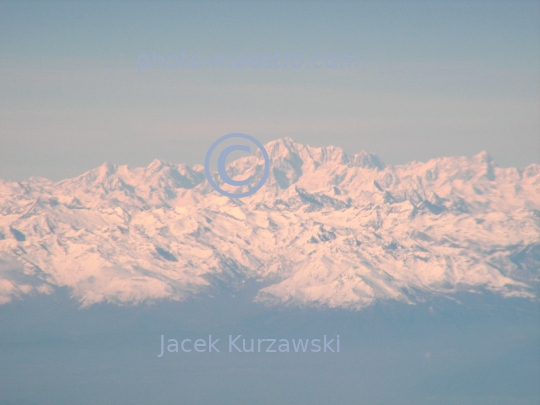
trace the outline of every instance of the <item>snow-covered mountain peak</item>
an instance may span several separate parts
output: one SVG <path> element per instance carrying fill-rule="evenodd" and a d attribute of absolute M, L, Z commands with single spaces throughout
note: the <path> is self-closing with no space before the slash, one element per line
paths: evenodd
<path fill-rule="evenodd" d="M 374 154 L 364 151 L 349 157 L 342 149 L 336 146 L 329 146 L 315 147 L 299 144 L 287 137 L 282 139 L 276 140 L 268 143 L 265 147 L 267 150 L 271 161 L 279 163 L 283 161 L 300 161 L 304 164 L 308 164 L 310 168 L 316 169 L 319 166 L 326 163 L 333 163 L 341 165 L 350 164 L 354 166 L 377 168 L 381 169 L 385 167 L 384 163 Z"/>
<path fill-rule="evenodd" d="M 93 178 L 94 183 L 101 183 L 105 181 L 110 176 L 115 174 L 117 170 L 117 165 L 106 162 L 99 167 L 88 172 L 87 178 Z"/>
<path fill-rule="evenodd" d="M 371 168 L 381 170 L 383 170 L 386 166 L 382 160 L 376 155 L 367 151 L 363 151 L 359 153 L 352 156 L 349 161 L 352 166 L 367 168 Z"/>

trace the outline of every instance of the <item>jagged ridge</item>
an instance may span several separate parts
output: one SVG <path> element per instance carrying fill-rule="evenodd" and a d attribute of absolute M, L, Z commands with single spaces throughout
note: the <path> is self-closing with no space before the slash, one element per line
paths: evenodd
<path fill-rule="evenodd" d="M 53 293 L 55 286 L 68 286 L 76 298 L 86 305 L 105 300 L 122 304 L 164 299 L 184 300 L 196 294 L 211 294 L 214 289 L 239 289 L 248 279 L 262 282 L 256 299 L 275 304 L 312 305 L 361 308 L 378 300 L 393 299 L 411 303 L 438 294 L 488 289 L 503 295 L 536 299 L 540 264 L 540 169 L 534 164 L 522 169 L 498 168 L 486 152 L 474 156 L 441 158 L 388 167 L 375 155 L 365 152 L 349 156 L 335 146 L 315 148 L 285 138 L 266 144 L 271 162 L 270 176 L 264 187 L 252 196 L 241 200 L 222 197 L 207 184 L 202 166 L 177 165 L 156 160 L 145 169 L 105 164 L 78 177 L 54 183 L 37 177 L 24 182 L 0 182 L 0 303 L 32 293 Z M 235 160 L 228 167 L 229 175 L 241 178 L 253 177 L 254 184 L 261 175 L 264 163 L 260 154 Z M 234 192 L 244 189 L 222 185 Z"/>

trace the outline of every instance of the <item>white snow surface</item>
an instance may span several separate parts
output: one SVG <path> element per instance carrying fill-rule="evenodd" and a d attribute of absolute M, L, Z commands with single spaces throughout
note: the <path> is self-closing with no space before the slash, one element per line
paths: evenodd
<path fill-rule="evenodd" d="M 249 284 L 258 286 L 257 300 L 272 305 L 322 306 L 360 309 L 380 300 L 397 300 L 411 304 L 438 295 L 450 296 L 461 291 L 480 293 L 489 290 L 504 297 L 537 298 L 540 269 L 540 166 L 534 163 L 523 169 L 497 167 L 486 152 L 469 157 L 448 157 L 388 167 L 374 154 L 363 152 L 349 157 L 339 147 L 309 147 L 284 138 L 265 145 L 271 159 L 270 178 L 258 192 L 247 198 L 233 199 L 220 195 L 206 181 L 203 167 L 172 164 L 156 160 L 147 167 L 135 168 L 105 164 L 78 177 L 57 182 L 35 177 L 23 182 L 0 181 L 0 303 L 38 293 L 53 294 L 56 287 L 66 287 L 83 306 L 105 301 L 125 305 L 148 303 L 162 299 L 185 300 L 200 294 L 213 295 L 218 289 L 233 292 Z M 264 161 L 260 153 L 230 162 L 227 169 L 231 177 L 242 179 L 252 176 L 255 185 L 263 173 Z M 224 186 L 216 174 L 215 180 L 229 191 L 237 192 L 249 189 Z"/>

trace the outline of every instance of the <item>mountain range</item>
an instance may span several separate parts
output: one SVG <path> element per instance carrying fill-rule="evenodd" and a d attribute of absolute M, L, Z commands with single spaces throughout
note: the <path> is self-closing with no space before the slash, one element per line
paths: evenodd
<path fill-rule="evenodd" d="M 0 181 L 0 304 L 37 294 L 52 294 L 62 286 L 84 307 L 103 301 L 130 306 L 167 299 L 181 301 L 224 292 L 231 294 L 254 287 L 253 300 L 267 304 L 361 309 L 379 301 L 395 300 L 411 304 L 441 295 L 450 298 L 461 292 L 482 294 L 487 291 L 503 296 L 537 300 L 540 282 L 540 166 L 534 163 L 522 169 L 498 167 L 485 151 L 471 157 L 445 157 L 393 166 L 384 164 L 376 155 L 364 151 L 350 156 L 337 146 L 312 147 L 284 138 L 265 144 L 271 162 L 270 175 L 264 186 L 252 196 L 240 199 L 225 197 L 213 189 L 206 180 L 203 167 L 154 161 L 146 167 L 134 168 L 106 163 L 75 178 L 54 182 L 39 177 L 20 182 Z M 226 170 L 235 179 L 252 178 L 250 185 L 235 187 L 223 184 L 216 172 L 214 180 L 230 192 L 246 191 L 260 180 L 265 165 L 261 152 L 229 162 Z"/>

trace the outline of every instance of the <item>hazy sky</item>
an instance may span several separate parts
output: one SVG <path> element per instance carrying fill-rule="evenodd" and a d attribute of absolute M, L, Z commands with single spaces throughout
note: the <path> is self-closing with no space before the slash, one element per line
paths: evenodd
<path fill-rule="evenodd" d="M 387 163 L 394 164 L 446 155 L 471 155 L 487 149 L 501 166 L 521 166 L 540 161 L 540 2 L 509 1 L 367 2 L 48 2 L 4 2 L 0 2 L 0 179 L 21 180 L 34 175 L 56 179 L 74 176 L 108 161 L 117 164 L 148 165 L 155 157 L 173 162 L 202 163 L 207 149 L 216 138 L 231 132 L 246 132 L 264 142 L 286 136 L 315 146 L 335 144 L 352 153 L 365 149 L 377 154 Z M 358 55 L 359 68 L 228 68 L 150 68 L 137 72 L 138 55 L 152 55 L 153 51 L 164 56 L 185 54 L 210 59 L 216 54 L 245 55 L 301 55 L 306 64 L 316 55 L 337 55 Z"/>

